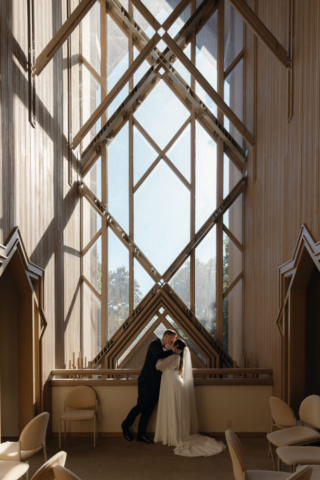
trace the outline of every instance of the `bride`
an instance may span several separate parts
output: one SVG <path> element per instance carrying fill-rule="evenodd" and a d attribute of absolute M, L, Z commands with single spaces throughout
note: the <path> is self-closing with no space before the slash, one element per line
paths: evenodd
<path fill-rule="evenodd" d="M 191 457 L 216 455 L 224 451 L 226 447 L 222 442 L 218 442 L 212 438 L 197 434 L 198 426 L 193 382 L 191 356 L 189 349 L 183 339 L 177 339 L 174 343 L 174 354 L 171 356 L 157 362 L 156 367 L 162 373 L 154 442 L 161 442 L 165 445 L 171 446 L 175 446 L 174 453 L 178 455 Z"/>

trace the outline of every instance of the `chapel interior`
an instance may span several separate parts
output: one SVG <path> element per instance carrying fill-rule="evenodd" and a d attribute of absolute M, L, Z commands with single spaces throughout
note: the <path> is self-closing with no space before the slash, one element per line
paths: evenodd
<path fill-rule="evenodd" d="M 191 352 L 199 428 L 199 432 L 226 442 L 225 432 L 230 429 L 239 436 L 248 470 L 269 470 L 271 478 L 279 468 L 289 476 L 295 470 L 266 435 L 274 430 L 304 424 L 302 403 L 307 399 L 320 400 L 320 144 L 320 2 L 315 0 L 2 0 L 0 12 L 0 478 L 1 469 L 4 442 L 18 442 L 23 429 L 42 412 L 50 413 L 43 443 L 47 459 L 65 450 L 67 457 L 59 460 L 80 479 L 210 478 L 229 480 L 235 479 L 230 448 L 217 457 L 182 459 L 167 446 L 130 444 L 122 437 L 121 423 L 136 400 L 138 378 L 150 343 L 171 328 L 187 342 Z M 93 388 L 98 405 L 92 421 L 69 421 L 59 449 L 59 434 L 66 396 L 79 385 Z M 294 416 L 294 424 L 278 422 L 270 409 L 269 397 L 281 399 Z M 45 462 L 42 449 L 28 460 L 30 479 Z M 149 421 L 148 434 L 153 437 L 157 410 Z M 310 427 L 320 434 L 320 416 Z M 314 440 L 298 441 L 294 445 L 317 445 Z M 320 476 L 315 466 L 311 477 Z M 313 462 L 320 465 L 320 454 Z"/>

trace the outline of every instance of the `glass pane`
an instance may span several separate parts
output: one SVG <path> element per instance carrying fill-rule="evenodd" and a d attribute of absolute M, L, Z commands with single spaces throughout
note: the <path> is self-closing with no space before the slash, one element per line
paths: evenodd
<path fill-rule="evenodd" d="M 127 83 L 111 103 L 108 108 L 108 118 L 111 118 L 115 111 L 117 110 L 127 97 L 129 93 L 129 88 Z"/>
<path fill-rule="evenodd" d="M 87 60 L 97 73 L 100 74 L 101 62 L 101 48 L 100 43 L 101 43 L 100 20 L 100 7 L 99 2 L 96 2 L 87 14 L 83 19 L 81 23 L 82 41 L 82 53 L 83 57 Z"/>
<path fill-rule="evenodd" d="M 138 83 L 145 74 L 150 68 L 151 67 L 150 63 L 146 60 L 144 60 L 140 66 L 134 74 L 134 86 Z M 134 56 L 134 60 L 138 57 L 139 53 L 140 53 L 138 49 L 134 46 L 134 51 L 133 49 Z"/>
<path fill-rule="evenodd" d="M 101 197 L 101 156 L 95 163 L 85 176 L 84 178 L 84 182 L 101 202 L 102 195 Z"/>
<path fill-rule="evenodd" d="M 83 126 L 92 114 L 101 103 L 101 86 L 84 65 L 82 65 L 82 91 L 81 114 L 81 126 Z M 95 124 L 84 138 L 81 143 L 83 150 L 87 147 L 91 141 L 101 128 L 101 119 L 99 118 Z"/>
<path fill-rule="evenodd" d="M 134 166 L 134 185 L 138 182 L 142 176 L 151 165 L 157 157 L 158 155 L 154 148 L 150 144 L 134 125 L 133 132 L 133 144 Z"/>
<path fill-rule="evenodd" d="M 242 354 L 242 278 L 225 299 L 223 303 L 223 344 L 224 348 L 230 355 L 233 359 L 237 361 L 239 366 L 241 364 Z"/>
<path fill-rule="evenodd" d="M 189 112 L 178 99 L 165 83 L 161 80 L 134 114 L 135 117 L 147 132 L 151 136 L 161 149 L 163 149 L 189 116 Z"/>
<path fill-rule="evenodd" d="M 155 335 L 159 338 L 161 339 L 163 337 L 164 333 L 167 329 L 167 327 L 162 323 L 160 323 L 156 329 L 154 331 Z"/>
<path fill-rule="evenodd" d="M 184 263 L 172 278 L 169 282 L 169 284 L 187 306 L 190 308 L 190 256 Z"/>
<path fill-rule="evenodd" d="M 242 253 L 226 234 L 227 233 L 223 232 L 223 291 L 224 293 L 227 289 L 242 271 Z"/>
<path fill-rule="evenodd" d="M 223 222 L 229 229 L 241 244 L 243 244 L 242 235 L 243 237 L 242 226 L 243 202 L 243 194 L 240 195 L 231 206 L 223 216 Z"/>
<path fill-rule="evenodd" d="M 196 36 L 196 66 L 197 68 L 215 90 L 217 90 L 217 11 L 216 11 Z M 196 85 L 196 94 L 200 97 L 207 107 L 211 110 L 214 115 L 217 115 L 217 107 L 208 95 L 198 83 Z"/>
<path fill-rule="evenodd" d="M 196 231 L 198 231 L 203 224 L 213 212 L 216 208 L 216 187 L 217 153 L 216 144 L 212 138 L 207 133 L 200 124 L 196 121 Z"/>
<path fill-rule="evenodd" d="M 101 256 L 102 240 L 100 235 L 99 237 L 86 253 L 83 258 L 83 271 L 84 275 L 87 279 L 97 291 L 101 294 L 102 289 L 101 288 L 102 286 L 101 281 L 102 277 L 101 260 Z"/>
<path fill-rule="evenodd" d="M 108 338 L 109 340 L 112 336 L 126 319 L 129 315 L 129 253 L 127 249 L 111 230 L 112 229 L 108 228 L 108 309 Z"/>
<path fill-rule="evenodd" d="M 187 189 L 162 159 L 136 192 L 134 198 L 135 242 L 161 274 L 166 270 L 188 242 L 190 238 L 190 193 Z"/>
<path fill-rule="evenodd" d="M 224 177 L 223 194 L 223 198 L 227 198 L 226 197 L 235 186 L 241 179 L 243 175 L 225 153 L 224 156 Z"/>
<path fill-rule="evenodd" d="M 121 356 L 117 361 L 117 368 L 132 350 L 138 343 L 152 326 L 152 324 L 156 322 L 158 318 L 156 314 L 135 338 L 134 340 L 127 349 Z"/>
<path fill-rule="evenodd" d="M 191 6 L 190 3 L 171 26 L 168 31 L 168 33 L 173 39 L 176 35 L 181 29 L 189 19 L 191 15 Z"/>
<path fill-rule="evenodd" d="M 128 40 L 127 36 L 123 32 L 116 24 L 108 14 L 107 16 L 107 89 L 110 91 L 126 71 L 129 65 Z"/>
<path fill-rule="evenodd" d="M 150 291 L 154 284 L 153 280 L 141 265 L 135 258 L 134 261 L 134 309 L 136 307 L 149 291 Z"/>
<path fill-rule="evenodd" d="M 82 200 L 82 248 L 85 248 L 90 241 L 99 230 L 102 226 L 102 219 L 100 215 L 91 207 L 89 202 L 84 197 Z"/>
<path fill-rule="evenodd" d="M 158 21 L 162 25 L 168 17 L 176 6 L 180 3 L 180 0 L 142 0 L 145 5 Z"/>
<path fill-rule="evenodd" d="M 126 232 L 129 232 L 129 175 L 128 126 L 128 122 L 114 139 L 109 146 L 107 154 L 108 158 L 108 210 Z"/>
<path fill-rule="evenodd" d="M 101 303 L 84 281 L 82 284 L 83 292 L 83 345 L 84 349 L 83 356 L 86 357 L 87 361 L 91 361 L 101 350 Z"/>
<path fill-rule="evenodd" d="M 190 123 L 170 149 L 167 153 L 167 155 L 172 162 L 181 172 L 190 183 L 190 177 L 191 147 L 191 128 Z"/>
<path fill-rule="evenodd" d="M 241 51 L 243 47 L 243 22 L 241 18 L 231 5 L 229 1 L 225 0 L 225 33 L 224 50 L 225 54 L 224 63 L 225 71 L 227 68 Z"/>
<path fill-rule="evenodd" d="M 179 73 L 186 83 L 190 86 L 191 84 L 191 75 L 189 72 L 181 62 L 180 60 L 176 60 L 173 65 L 174 69 Z M 184 53 L 188 58 L 190 61 L 191 57 L 191 43 L 189 43 L 187 47 L 184 49 Z"/>
<path fill-rule="evenodd" d="M 165 312 L 165 309 L 162 307 L 160 307 L 159 311 L 161 315 Z"/>
<path fill-rule="evenodd" d="M 139 26 L 146 34 L 149 38 L 149 39 L 154 35 L 155 31 L 148 22 L 134 5 L 133 7 L 133 17 L 135 21 Z"/>
<path fill-rule="evenodd" d="M 224 85 L 224 99 L 228 106 L 230 107 L 240 120 L 243 120 L 243 60 L 241 60 L 231 72 L 225 80 Z M 243 140 L 241 135 L 238 131 L 226 117 L 224 117 L 224 126 L 239 144 L 242 145 Z"/>
<path fill-rule="evenodd" d="M 183 331 L 168 314 L 165 317 L 172 326 L 179 336 L 184 339 L 187 344 L 196 354 L 205 365 L 206 365 L 206 359 L 196 347 L 189 339 Z"/>
<path fill-rule="evenodd" d="M 216 228 L 215 225 L 196 249 L 195 283 L 196 305 L 196 315 L 199 320 L 212 335 L 216 338 Z"/>

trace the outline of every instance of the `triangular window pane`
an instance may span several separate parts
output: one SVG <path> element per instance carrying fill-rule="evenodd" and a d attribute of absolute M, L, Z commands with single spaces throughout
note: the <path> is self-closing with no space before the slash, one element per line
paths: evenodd
<path fill-rule="evenodd" d="M 154 35 L 155 31 L 144 17 L 137 8 L 133 5 L 133 17 L 135 21 L 139 26 L 145 33 L 149 38 L 149 39 Z"/>
<path fill-rule="evenodd" d="M 173 65 L 174 68 L 180 75 L 189 86 L 191 85 L 191 75 L 187 68 L 182 64 L 180 60 L 176 60 Z M 191 44 L 190 42 L 184 50 L 184 54 L 188 57 L 189 61 L 191 58 Z"/>
<path fill-rule="evenodd" d="M 129 232 L 129 145 L 128 122 L 126 124 L 110 144 L 108 148 L 108 210 L 126 232 Z"/>
<path fill-rule="evenodd" d="M 229 355 L 241 365 L 242 355 L 242 278 L 224 300 L 223 303 L 223 347 L 229 354 Z"/>
<path fill-rule="evenodd" d="M 138 182 L 142 176 L 146 171 L 152 164 L 158 155 L 156 151 L 150 144 L 146 139 L 134 125 L 133 132 L 134 137 L 133 140 L 134 168 L 134 185 Z"/>
<path fill-rule="evenodd" d="M 102 226 L 102 219 L 100 215 L 93 209 L 87 199 L 83 197 L 82 204 L 82 240 L 83 246 L 82 244 L 83 249 L 85 248 L 94 236 L 100 229 Z"/>
<path fill-rule="evenodd" d="M 234 243 L 230 239 L 224 231 L 223 234 L 223 291 L 224 293 L 242 271 L 242 263 L 243 257 L 242 253 Z"/>
<path fill-rule="evenodd" d="M 189 19 L 191 15 L 191 7 L 190 2 L 187 7 L 185 9 L 171 26 L 168 31 L 168 33 L 173 39 Z"/>
<path fill-rule="evenodd" d="M 155 282 L 136 259 L 134 259 L 134 309 L 150 290 L 153 286 Z"/>
<path fill-rule="evenodd" d="M 225 153 L 224 155 L 224 173 L 223 180 L 224 178 L 223 193 L 223 198 L 226 198 L 227 196 L 230 192 L 241 179 L 243 175 Z"/>
<path fill-rule="evenodd" d="M 123 32 L 116 24 L 108 14 L 107 16 L 107 84 L 108 92 L 110 92 L 114 86 L 127 70 L 129 65 L 129 52 L 128 54 L 129 41 L 127 37 Z"/>
<path fill-rule="evenodd" d="M 129 315 L 129 253 L 127 249 L 112 231 L 109 227 L 108 230 L 108 336 L 109 340 L 126 319 Z"/>
<path fill-rule="evenodd" d="M 186 305 L 190 308 L 190 255 L 187 259 L 171 279 L 169 282 L 169 284 Z"/>
<path fill-rule="evenodd" d="M 138 343 L 148 331 L 154 323 L 158 320 L 158 316 L 154 315 L 152 318 L 142 330 L 135 338 L 134 340 L 126 350 L 117 361 L 117 366 L 119 366 L 127 356 Z"/>
<path fill-rule="evenodd" d="M 101 258 L 102 240 L 100 235 L 99 237 L 86 253 L 83 258 L 83 272 L 85 277 L 100 294 L 102 290 L 101 279 Z"/>
<path fill-rule="evenodd" d="M 167 155 L 172 162 L 190 183 L 190 170 L 191 148 L 191 128 L 190 123 L 170 149 L 167 153 Z"/>
<path fill-rule="evenodd" d="M 233 203 L 223 216 L 223 222 L 240 243 L 243 245 L 243 231 L 242 226 L 243 204 L 243 194 L 240 194 L 239 196 Z"/>
<path fill-rule="evenodd" d="M 155 335 L 160 339 L 163 337 L 164 333 L 167 329 L 167 327 L 162 323 L 160 323 L 156 329 L 154 331 Z"/>
<path fill-rule="evenodd" d="M 144 4 L 158 21 L 162 25 L 171 13 L 180 0 L 166 1 L 168 0 L 141 0 Z"/>

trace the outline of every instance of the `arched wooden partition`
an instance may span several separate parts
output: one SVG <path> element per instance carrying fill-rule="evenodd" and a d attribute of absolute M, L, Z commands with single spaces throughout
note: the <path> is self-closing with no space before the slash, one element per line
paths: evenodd
<path fill-rule="evenodd" d="M 312 276 L 315 270 L 320 271 L 320 241 L 316 244 L 304 223 L 301 228 L 292 259 L 279 268 L 279 283 L 280 289 L 279 293 L 280 307 L 279 313 L 277 319 L 277 325 L 282 338 L 282 398 L 289 403 L 297 414 L 299 406 L 306 394 L 307 363 L 306 361 L 307 301 L 307 290 Z"/>
<path fill-rule="evenodd" d="M 6 272 L 10 274 L 17 299 L 17 317 L 18 353 L 18 415 L 19 433 L 34 416 L 42 411 L 43 401 L 41 375 L 42 354 L 41 349 L 41 339 L 47 324 L 43 309 L 43 287 L 44 271 L 29 260 L 18 226 L 13 232 L 5 246 L 0 245 L 0 278 Z"/>

